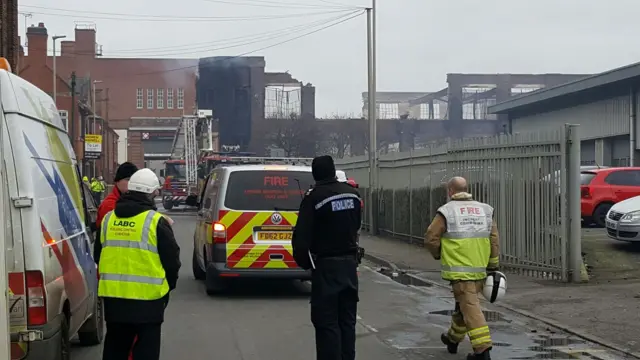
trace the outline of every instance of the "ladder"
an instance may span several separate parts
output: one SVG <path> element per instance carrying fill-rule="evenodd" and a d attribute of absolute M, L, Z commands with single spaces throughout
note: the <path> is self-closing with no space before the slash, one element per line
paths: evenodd
<path fill-rule="evenodd" d="M 184 130 L 183 121 L 180 121 L 176 130 L 172 144 L 171 153 L 170 159 L 180 160 L 184 159 L 185 154 L 185 150 L 184 146 L 185 142 L 185 135 Z"/>
<path fill-rule="evenodd" d="M 313 158 L 304 158 L 282 157 L 263 157 L 241 156 L 220 156 L 220 165 L 253 165 L 257 164 L 262 165 L 289 165 L 306 166 L 310 166 Z"/>
<path fill-rule="evenodd" d="M 184 130 L 184 155 L 186 167 L 186 173 L 187 189 L 188 193 L 196 192 L 197 186 L 197 169 L 198 143 L 196 133 L 196 129 L 198 120 L 198 116 L 189 115 L 183 116 L 182 127 Z"/>

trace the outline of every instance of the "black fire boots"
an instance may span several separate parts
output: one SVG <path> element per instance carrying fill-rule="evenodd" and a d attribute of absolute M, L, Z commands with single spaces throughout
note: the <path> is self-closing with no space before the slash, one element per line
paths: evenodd
<path fill-rule="evenodd" d="M 459 344 L 454 342 L 450 339 L 446 333 L 441 334 L 441 342 L 447 346 L 447 349 L 450 354 L 457 354 Z"/>

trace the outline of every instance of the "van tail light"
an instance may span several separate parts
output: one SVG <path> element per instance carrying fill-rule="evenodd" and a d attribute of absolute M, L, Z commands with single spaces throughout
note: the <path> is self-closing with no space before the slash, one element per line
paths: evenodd
<path fill-rule="evenodd" d="M 581 187 L 581 197 L 584 198 L 591 198 L 591 196 L 589 187 Z"/>
<path fill-rule="evenodd" d="M 223 244 L 227 242 L 227 238 L 226 227 L 222 224 L 216 222 L 212 224 L 212 233 L 213 243 L 222 244 Z"/>
<path fill-rule="evenodd" d="M 27 271 L 26 274 L 27 299 L 28 303 L 28 325 L 35 326 L 43 325 L 47 323 L 46 294 L 44 284 L 43 273 L 40 271 Z"/>

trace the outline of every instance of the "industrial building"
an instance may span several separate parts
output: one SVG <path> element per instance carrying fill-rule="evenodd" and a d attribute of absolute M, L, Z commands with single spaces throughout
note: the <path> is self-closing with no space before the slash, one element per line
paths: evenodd
<path fill-rule="evenodd" d="M 581 160 L 584 165 L 594 164 L 608 166 L 617 166 L 638 165 L 638 147 L 637 143 L 638 131 L 637 115 L 638 109 L 638 84 L 640 80 L 640 62 L 630 65 L 543 89 L 504 101 L 489 108 L 489 112 L 506 117 L 510 133 L 520 133 L 559 129 L 566 123 L 580 124 L 579 133 L 582 140 Z"/>

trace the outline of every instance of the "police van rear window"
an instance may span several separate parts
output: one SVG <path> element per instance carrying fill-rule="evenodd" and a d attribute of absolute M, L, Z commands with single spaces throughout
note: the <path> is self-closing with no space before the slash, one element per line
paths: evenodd
<path fill-rule="evenodd" d="M 314 182 L 311 172 L 289 171 L 268 171 L 235 171 L 230 174 L 225 199 L 225 207 L 236 210 L 257 211 L 297 211 L 303 195 Z"/>

